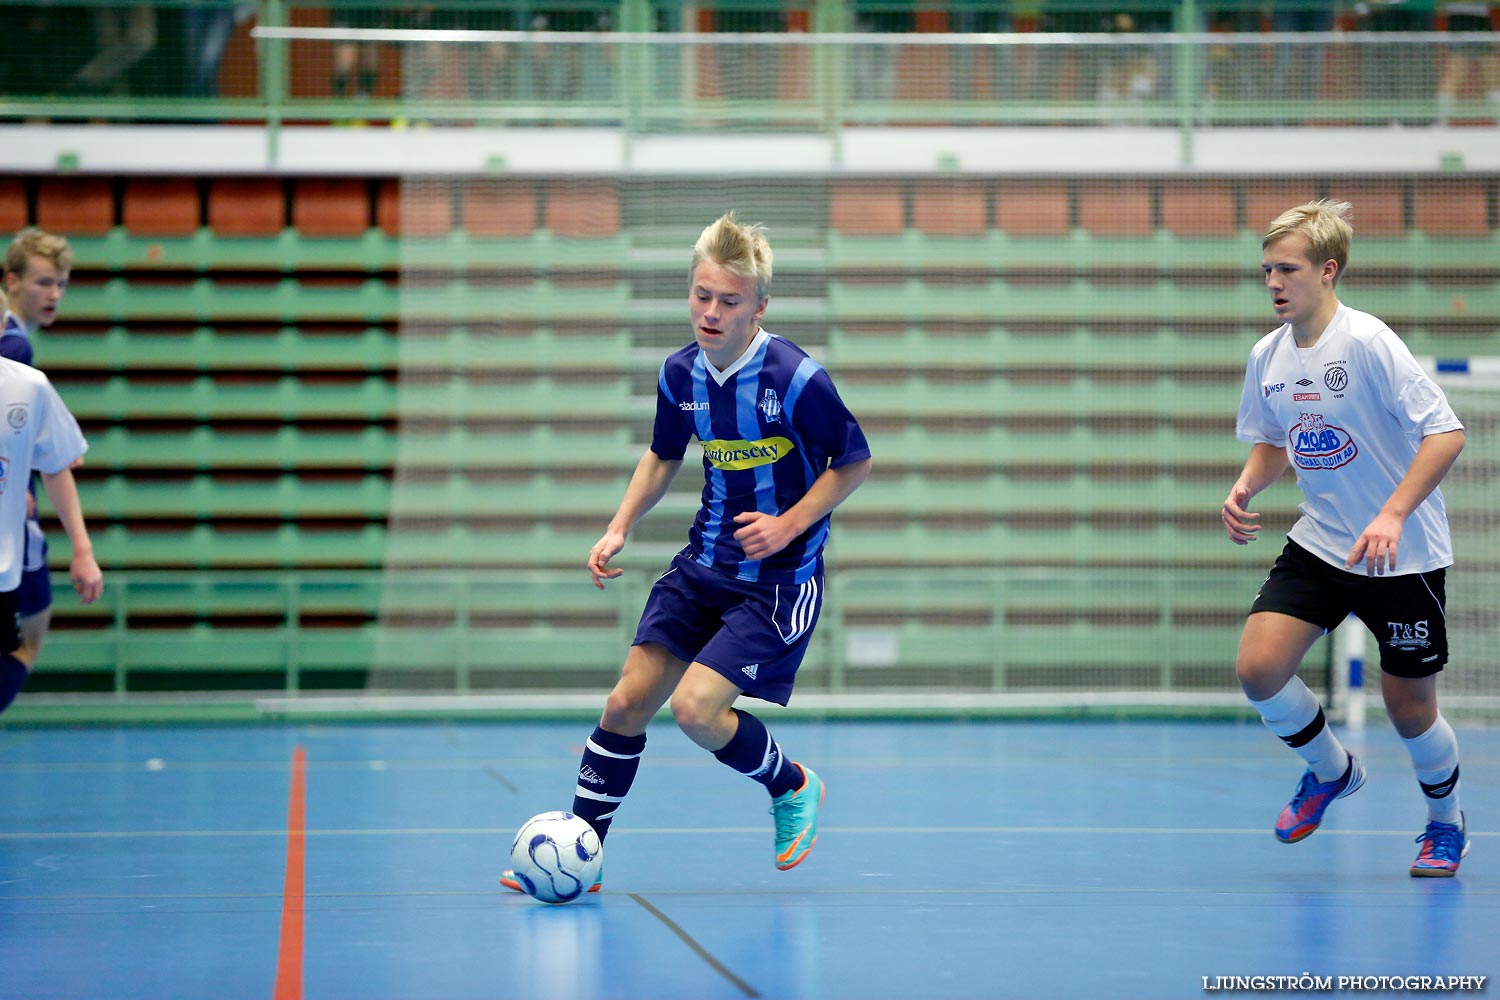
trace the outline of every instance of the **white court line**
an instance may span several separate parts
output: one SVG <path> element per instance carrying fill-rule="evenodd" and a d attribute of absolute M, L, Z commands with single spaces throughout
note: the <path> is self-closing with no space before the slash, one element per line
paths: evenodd
<path fill-rule="evenodd" d="M 821 827 L 819 832 L 846 835 L 1041 835 L 1180 836 L 1267 836 L 1268 828 L 1164 828 L 1023 826 L 863 827 L 826 827 Z M 0 832 L 0 841 L 33 840 L 77 840 L 88 839 L 230 837 L 285 837 L 285 829 L 241 830 L 204 830 Z M 515 834 L 511 828 L 333 828 L 305 830 L 306 837 L 498 836 L 508 838 Z M 731 834 L 760 835 L 766 830 L 762 827 L 615 828 L 610 831 L 612 837 L 651 835 L 712 836 Z M 1410 829 L 1376 830 L 1319 829 L 1322 837 L 1412 836 Z M 1500 837 L 1500 831 L 1471 831 L 1470 839 Z"/>

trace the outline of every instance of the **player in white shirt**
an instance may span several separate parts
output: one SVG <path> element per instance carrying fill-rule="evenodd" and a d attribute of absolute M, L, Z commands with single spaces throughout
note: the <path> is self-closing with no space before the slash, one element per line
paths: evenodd
<path fill-rule="evenodd" d="M 1380 644 L 1381 691 L 1389 715 L 1411 757 L 1429 812 L 1421 850 L 1409 872 L 1414 876 L 1453 876 L 1469 845 L 1458 797 L 1458 746 L 1453 730 L 1437 709 L 1437 675 L 1449 658 L 1445 619 L 1445 568 L 1452 564 L 1452 542 L 1439 484 L 1464 446 L 1464 430 L 1441 390 L 1420 367 L 1402 341 L 1379 319 L 1341 304 L 1335 287 L 1345 269 L 1352 235 L 1349 204 L 1324 200 L 1293 208 L 1274 220 L 1262 242 L 1265 283 L 1281 326 L 1260 340 L 1251 352 L 1235 431 L 1252 446 L 1243 470 L 1223 503 L 1221 515 L 1228 537 L 1242 546 L 1257 539 L 1260 515 L 1247 510 L 1250 501 L 1292 465 L 1305 499 L 1285 546 L 1252 605 L 1240 642 L 1236 668 L 1242 688 L 1268 727 L 1307 763 L 1306 774 L 1274 827 L 1278 840 L 1292 844 L 1314 833 L 1329 803 L 1360 788 L 1366 772 L 1330 729 L 1317 698 L 1295 674 L 1304 655 L 1317 639 L 1354 613 Z"/>
<path fill-rule="evenodd" d="M 31 336 L 53 324 L 70 281 L 72 252 L 66 238 L 32 227 L 19 231 L 5 252 L 4 277 L 9 303 L 0 322 L 0 356 L 37 368 Z M 37 514 L 34 483 L 28 484 L 32 496 L 26 528 L 27 539 L 25 568 L 15 598 L 22 640 L 34 666 L 50 629 L 52 598 L 47 542 Z"/>
<path fill-rule="evenodd" d="M 98 599 L 102 592 L 103 580 L 83 518 L 71 466 L 88 448 L 76 421 L 44 374 L 34 368 L 0 357 L 0 483 L 0 713 L 9 705 L 24 684 L 34 661 L 34 652 L 23 646 L 17 621 L 16 592 L 21 582 L 26 549 L 27 487 L 34 470 L 39 472 L 47 494 L 69 538 L 73 551 L 70 573 L 74 587 L 84 604 Z"/>

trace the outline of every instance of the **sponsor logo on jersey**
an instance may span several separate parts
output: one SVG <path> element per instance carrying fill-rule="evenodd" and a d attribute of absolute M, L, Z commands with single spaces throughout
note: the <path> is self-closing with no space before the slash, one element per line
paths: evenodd
<path fill-rule="evenodd" d="M 773 437 L 756 441 L 732 440 L 711 440 L 703 443 L 705 457 L 714 468 L 730 471 L 750 469 L 774 463 L 792 452 L 795 446 L 789 439 L 782 437 Z"/>
<path fill-rule="evenodd" d="M 1325 470 L 1338 468 L 1349 463 L 1358 453 L 1358 447 L 1344 428 L 1326 424 L 1322 414 L 1302 413 L 1300 421 L 1291 427 L 1288 435 L 1294 462 L 1299 469 L 1312 470 Z"/>
<path fill-rule="evenodd" d="M 1275 384 L 1267 384 L 1263 385 L 1264 396 L 1268 399 L 1270 395 L 1284 391 L 1286 387 L 1285 383 L 1277 383 Z"/>
<path fill-rule="evenodd" d="M 682 411 L 692 412 L 697 411 L 706 411 L 710 409 L 709 402 L 689 401 L 679 402 L 679 409 Z"/>
<path fill-rule="evenodd" d="M 1292 394 L 1294 401 L 1319 401 L 1321 397 L 1320 393 L 1314 392 L 1300 392 Z"/>
<path fill-rule="evenodd" d="M 1312 386 L 1314 384 L 1311 380 L 1304 378 L 1298 380 L 1295 384 L 1300 387 L 1305 388 Z"/>
<path fill-rule="evenodd" d="M 7 413 L 7 423 L 14 429 L 19 430 L 24 427 L 27 422 L 28 416 L 28 411 L 27 404 L 23 403 L 19 403 L 11 406 Z"/>
<path fill-rule="evenodd" d="M 8 480 L 9 459 L 4 457 L 0 457 L 0 495 L 4 494 Z"/>

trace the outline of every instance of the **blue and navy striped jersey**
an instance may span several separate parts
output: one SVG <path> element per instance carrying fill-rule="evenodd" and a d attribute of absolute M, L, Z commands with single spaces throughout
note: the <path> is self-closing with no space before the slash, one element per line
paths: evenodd
<path fill-rule="evenodd" d="M 3 314 L 3 323 L 0 323 L 0 356 L 30 366 L 34 366 L 34 354 L 32 342 L 24 326 L 16 315 L 7 310 Z M 35 496 L 35 476 L 28 483 L 28 490 Z"/>
<path fill-rule="evenodd" d="M 4 315 L 3 327 L 0 331 L 0 356 L 28 365 L 33 365 L 33 347 L 27 332 L 15 315 L 7 311 Z"/>
<path fill-rule="evenodd" d="M 727 375 L 715 373 L 696 343 L 669 355 L 660 371 L 651 451 L 670 462 L 683 459 L 689 439 L 696 437 L 703 443 L 705 483 L 701 505 L 689 534 L 689 548 L 699 563 L 742 580 L 770 583 L 804 583 L 818 571 L 831 520 L 826 516 L 781 551 L 764 560 L 748 560 L 734 535 L 736 515 L 752 510 L 778 515 L 796 504 L 825 470 L 871 457 L 867 441 L 825 369 L 790 341 L 762 331 Z"/>

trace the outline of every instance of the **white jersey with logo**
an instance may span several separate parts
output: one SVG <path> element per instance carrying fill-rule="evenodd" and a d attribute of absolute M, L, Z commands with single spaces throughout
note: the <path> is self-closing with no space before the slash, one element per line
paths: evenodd
<path fill-rule="evenodd" d="M 0 446 L 0 593 L 14 590 L 20 583 L 24 559 L 27 486 L 33 470 L 51 474 L 63 471 L 89 447 L 78 425 L 45 375 L 37 369 L 0 357 Z"/>
<path fill-rule="evenodd" d="M 1406 474 L 1424 436 L 1463 429 L 1442 391 L 1421 368 L 1403 342 L 1378 318 L 1341 304 L 1321 337 L 1311 348 L 1298 348 L 1288 324 L 1260 339 L 1251 352 L 1235 430 L 1239 439 L 1285 447 L 1305 499 L 1289 538 L 1332 565 L 1343 568 L 1359 536 L 1381 510 Z M 1407 519 L 1399 541 L 1396 574 L 1422 573 L 1453 564 L 1451 537 L 1442 494 L 1437 488 Z"/>

